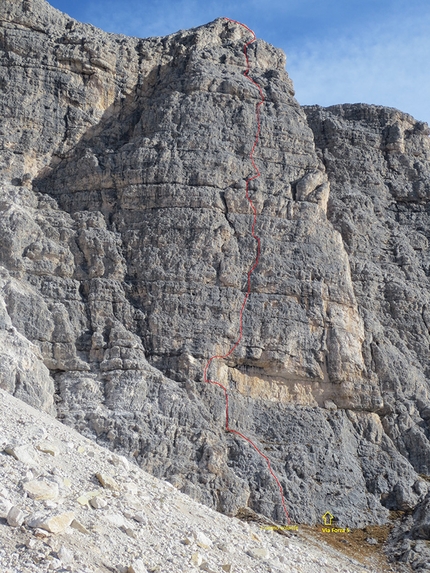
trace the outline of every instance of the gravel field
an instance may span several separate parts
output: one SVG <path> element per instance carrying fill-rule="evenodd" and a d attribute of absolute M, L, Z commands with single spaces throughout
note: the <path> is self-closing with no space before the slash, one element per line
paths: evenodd
<path fill-rule="evenodd" d="M 41 413 L 1 390 L 2 416 L 0 427 L 0 569 L 2 573 L 44 573 L 50 571 L 85 573 L 113 572 L 124 573 L 175 573 L 191 571 L 277 573 L 293 571 L 299 573 L 351 573 L 392 571 L 375 556 L 361 564 L 312 536 L 309 528 L 293 533 L 285 532 L 281 535 L 256 522 L 246 522 L 220 514 L 192 500 L 169 484 L 151 476 L 126 459 L 100 447 L 48 415 Z"/>

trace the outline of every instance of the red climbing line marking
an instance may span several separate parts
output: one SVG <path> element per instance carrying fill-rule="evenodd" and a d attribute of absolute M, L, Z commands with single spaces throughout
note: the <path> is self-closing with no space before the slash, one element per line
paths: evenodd
<path fill-rule="evenodd" d="M 264 104 L 265 98 L 261 87 L 255 80 L 249 76 L 250 68 L 249 60 L 247 51 L 249 45 L 256 41 L 256 36 L 254 32 L 245 25 L 235 20 L 228 18 L 224 18 L 243 27 L 252 35 L 252 39 L 245 43 L 243 49 L 246 61 L 246 69 L 244 73 L 245 77 L 258 89 L 260 96 L 260 100 L 256 105 L 256 109 L 257 129 L 251 151 L 249 155 L 252 165 L 255 171 L 254 175 L 250 176 L 246 179 L 246 197 L 251 207 L 253 214 L 253 221 L 251 229 L 252 237 L 257 241 L 257 251 L 255 260 L 247 275 L 247 288 L 240 311 L 239 318 L 239 337 L 227 353 L 223 355 L 215 355 L 209 358 L 204 369 L 203 376 L 205 382 L 219 386 L 223 391 L 225 396 L 226 410 L 226 415 L 225 430 L 239 436 L 250 444 L 266 462 L 270 473 L 277 484 L 280 493 L 282 504 L 288 523 L 290 523 L 289 515 L 287 510 L 282 487 L 277 477 L 273 471 L 271 465 L 269 458 L 247 437 L 235 429 L 230 428 L 229 423 L 229 400 L 227 388 L 219 382 L 214 380 L 208 379 L 208 369 L 213 361 L 219 359 L 225 359 L 231 355 L 241 342 L 243 335 L 243 314 L 246 304 L 251 292 L 251 276 L 259 262 L 261 247 L 260 239 L 255 233 L 255 227 L 257 220 L 257 212 L 253 202 L 249 196 L 249 183 L 261 175 L 253 156 L 259 140 L 261 128 L 260 115 L 260 107 Z"/>

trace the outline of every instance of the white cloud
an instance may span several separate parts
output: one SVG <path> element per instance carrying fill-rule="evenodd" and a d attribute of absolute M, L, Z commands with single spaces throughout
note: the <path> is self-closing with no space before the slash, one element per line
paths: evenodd
<path fill-rule="evenodd" d="M 297 98 L 301 104 L 317 103 L 325 106 L 337 103 L 350 103 L 363 102 L 395 107 L 414 116 L 418 119 L 430 122 L 430 36 L 425 28 L 426 20 L 408 19 L 402 22 L 388 22 L 384 27 L 375 25 L 365 33 L 348 38 L 344 36 L 316 42 L 288 49 L 287 69 L 295 85 Z"/>

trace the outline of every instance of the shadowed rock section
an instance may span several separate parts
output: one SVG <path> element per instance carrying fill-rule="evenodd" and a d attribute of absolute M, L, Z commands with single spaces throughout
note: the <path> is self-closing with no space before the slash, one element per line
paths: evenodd
<path fill-rule="evenodd" d="M 224 433 L 224 396 L 202 382 L 202 370 L 209 356 L 224 353 L 237 337 L 246 273 L 255 255 L 251 231 L 252 215 L 245 197 L 245 179 L 253 171 L 248 156 L 253 139 L 258 92 L 244 76 L 243 29 L 223 19 L 163 38 L 138 39 L 108 34 L 70 19 L 40 0 L 25 3 L 6 1 L 1 8 L 0 108 L 4 116 L 0 231 L 1 297 L 1 386 L 103 443 L 136 458 L 141 466 L 209 505 L 232 515 L 243 505 L 280 520 L 283 514 L 278 493 L 262 460 L 244 442 Z M 300 109 L 285 69 L 285 55 L 260 39 L 249 47 L 251 75 L 262 86 L 266 99 L 262 112 L 261 138 L 255 156 L 261 175 L 250 190 L 256 208 L 263 253 L 252 280 L 252 293 L 244 317 L 244 343 L 211 375 L 230 388 L 232 426 L 249 436 L 268 454 L 284 488 L 292 519 L 314 524 L 328 508 L 343 524 L 354 527 L 386 521 L 389 510 L 413 509 L 425 498 L 429 474 L 428 403 L 428 222 L 427 205 L 429 158 L 427 127 L 401 112 L 367 105 Z"/>

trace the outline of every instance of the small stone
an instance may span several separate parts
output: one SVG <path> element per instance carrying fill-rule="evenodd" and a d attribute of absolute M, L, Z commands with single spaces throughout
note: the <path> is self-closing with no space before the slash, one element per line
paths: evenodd
<path fill-rule="evenodd" d="M 135 511 L 139 511 L 143 508 L 142 504 L 143 498 L 139 498 L 133 495 L 127 493 L 122 496 L 122 500 L 124 504 L 125 504 L 130 508 L 134 509 Z"/>
<path fill-rule="evenodd" d="M 36 460 L 37 454 L 33 447 L 28 445 L 18 446 L 10 445 L 5 447 L 4 451 L 8 454 L 12 456 L 16 459 L 27 465 L 36 466 L 37 464 Z"/>
<path fill-rule="evenodd" d="M 129 471 L 130 467 L 129 461 L 124 456 L 118 455 L 114 455 L 110 460 L 112 464 L 118 467 L 122 467 L 124 470 Z"/>
<path fill-rule="evenodd" d="M 51 534 L 45 530 L 39 528 L 35 528 L 34 531 L 34 535 L 36 538 L 45 540 L 51 536 Z"/>
<path fill-rule="evenodd" d="M 59 550 L 58 553 L 58 557 L 63 564 L 69 564 L 73 562 L 74 560 L 74 555 L 72 551 L 68 548 L 66 546 L 62 545 Z"/>
<path fill-rule="evenodd" d="M 377 545 L 378 543 L 378 541 L 374 538 L 367 538 L 366 541 L 368 544 L 373 545 Z"/>
<path fill-rule="evenodd" d="M 191 557 L 191 561 L 194 565 L 198 567 L 202 564 L 203 560 L 202 556 L 198 552 L 194 552 Z"/>
<path fill-rule="evenodd" d="M 130 537 L 134 539 L 137 539 L 137 536 L 135 532 L 132 528 L 128 527 L 124 527 L 123 529 L 126 534 Z"/>
<path fill-rule="evenodd" d="M 183 545 L 184 544 L 185 545 L 190 545 L 192 544 L 192 540 L 190 538 L 186 537 L 182 540 Z"/>
<path fill-rule="evenodd" d="M 27 427 L 27 435 L 31 436 L 33 439 L 38 440 L 43 440 L 47 437 L 47 433 L 46 429 L 41 426 L 33 425 Z"/>
<path fill-rule="evenodd" d="M 119 487 L 117 483 L 112 476 L 102 473 L 96 473 L 96 476 L 100 483 L 104 488 L 112 489 L 113 490 L 117 490 Z"/>
<path fill-rule="evenodd" d="M 12 527 L 19 527 L 23 524 L 25 517 L 25 515 L 23 511 L 17 506 L 12 506 L 9 511 L 7 517 L 7 523 Z"/>
<path fill-rule="evenodd" d="M 110 514 L 105 514 L 106 519 L 113 525 L 117 526 L 118 527 L 124 527 L 125 525 L 125 521 L 124 516 L 118 513 L 108 513 Z"/>
<path fill-rule="evenodd" d="M 144 563 L 141 559 L 137 559 L 130 565 L 128 569 L 128 573 L 147 573 L 147 571 L 146 567 Z"/>
<path fill-rule="evenodd" d="M 250 555 L 255 558 L 263 559 L 267 559 L 270 557 L 270 553 L 268 549 L 266 548 L 255 548 L 257 549 L 252 549 L 247 553 Z"/>
<path fill-rule="evenodd" d="M 55 558 L 52 558 L 50 561 L 48 568 L 50 570 L 55 570 L 53 571 L 60 569 L 62 566 L 62 564 L 60 560 Z"/>
<path fill-rule="evenodd" d="M 71 524 L 74 519 L 74 512 L 65 512 L 65 513 L 54 515 L 56 516 L 49 517 L 45 520 L 39 525 L 40 528 L 45 529 L 51 533 L 56 534 L 63 533 Z"/>
<path fill-rule="evenodd" d="M 34 480 L 25 483 L 23 487 L 30 497 L 35 500 L 57 500 L 59 493 L 58 484 L 42 480 Z"/>
<path fill-rule="evenodd" d="M 77 446 L 79 447 L 77 449 L 78 453 L 83 454 L 85 451 L 85 447 L 81 446 Z"/>
<path fill-rule="evenodd" d="M 37 545 L 37 540 L 33 538 L 31 538 L 27 540 L 26 544 L 25 544 L 27 548 L 32 549 L 34 549 Z"/>
<path fill-rule="evenodd" d="M 236 546 L 230 543 L 226 543 L 228 544 L 225 544 L 225 551 L 230 554 L 235 554 L 237 549 L 236 550 Z"/>
<path fill-rule="evenodd" d="M 45 505 L 46 508 L 51 509 L 56 509 L 54 508 L 58 507 L 58 503 L 54 501 L 50 500 L 46 500 L 44 505 Z"/>
<path fill-rule="evenodd" d="M 0 518 L 6 519 L 8 515 L 10 510 L 13 506 L 13 505 L 8 499 L 0 498 Z"/>
<path fill-rule="evenodd" d="M 128 482 L 124 484 L 124 486 L 127 492 L 136 495 L 138 492 L 138 485 L 133 482 Z"/>
<path fill-rule="evenodd" d="M 227 573 L 231 573 L 233 572 L 233 568 L 232 564 L 224 564 L 220 567 Z"/>
<path fill-rule="evenodd" d="M 36 445 L 37 450 L 42 451 L 40 452 L 46 453 L 54 457 L 58 455 L 60 452 L 60 450 L 58 446 L 52 442 L 47 441 L 43 441 Z"/>
<path fill-rule="evenodd" d="M 97 509 L 101 509 L 107 506 L 107 501 L 104 499 L 98 496 L 95 496 L 89 500 L 89 502 L 92 508 Z"/>
<path fill-rule="evenodd" d="M 200 531 L 196 531 L 195 533 L 194 531 L 194 537 L 196 542 L 198 546 L 204 549 L 208 549 L 212 546 L 212 542 L 204 533 Z"/>
<path fill-rule="evenodd" d="M 217 573 L 209 564 L 208 562 L 204 561 L 203 562 L 200 566 L 200 569 L 207 572 L 208 573 Z"/>
<path fill-rule="evenodd" d="M 142 511 L 138 511 L 140 512 L 136 512 L 133 516 L 133 519 L 138 522 L 142 524 L 147 524 L 148 520 L 146 514 Z"/>
<path fill-rule="evenodd" d="M 70 524 L 72 528 L 84 534 L 90 535 L 91 533 L 82 523 L 75 519 Z"/>
<path fill-rule="evenodd" d="M 77 500 L 78 503 L 83 506 L 86 506 L 90 501 L 92 499 L 99 495 L 103 491 L 101 490 L 96 490 L 88 492 L 87 492 L 80 496 Z"/>

